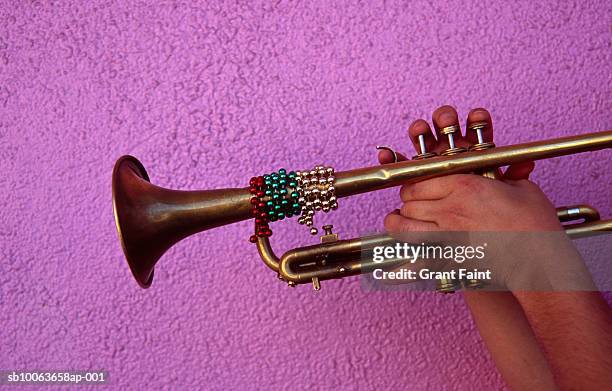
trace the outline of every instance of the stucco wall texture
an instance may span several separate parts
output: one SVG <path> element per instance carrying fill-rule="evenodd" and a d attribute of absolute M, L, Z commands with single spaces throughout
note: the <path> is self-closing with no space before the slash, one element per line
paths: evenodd
<path fill-rule="evenodd" d="M 123 153 L 140 157 L 156 185 L 187 190 L 246 186 L 250 176 L 284 167 L 297 169 L 325 162 L 341 170 L 376 164 L 375 144 L 387 144 L 412 155 L 406 135 L 407 124 L 444 104 L 455 104 L 463 120 L 471 107 L 485 106 L 493 112 L 499 145 L 607 129 L 611 124 L 611 1 L 551 1 L 315 2 L 303 5 L 287 2 L 89 2 L 3 1 L 0 12 L 0 159 L 1 163 L 0 362 L 1 369 L 88 369 L 109 371 L 113 389 L 159 388 L 176 389 L 497 389 L 505 387 L 480 339 L 462 297 L 410 292 L 364 293 L 358 279 L 326 282 L 317 294 L 307 286 L 289 290 L 262 264 L 248 240 L 253 221 L 238 223 L 191 237 L 170 250 L 158 265 L 152 289 L 142 291 L 133 280 L 122 254 L 113 221 L 110 178 L 114 161 Z M 612 215 L 609 152 L 539 162 L 534 178 L 558 205 L 586 202 L 599 207 L 604 215 Z M 382 228 L 384 214 L 399 204 L 396 189 L 342 200 L 340 209 L 326 217 L 344 238 Z M 274 245 L 279 253 L 294 245 L 316 242 L 301 226 L 286 222 L 275 225 Z"/>

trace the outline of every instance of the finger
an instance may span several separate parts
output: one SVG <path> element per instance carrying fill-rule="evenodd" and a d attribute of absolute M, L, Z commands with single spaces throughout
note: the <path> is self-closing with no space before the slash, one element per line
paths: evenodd
<path fill-rule="evenodd" d="M 435 223 L 417 220 L 406 218 L 400 215 L 395 212 L 392 212 L 385 217 L 384 225 L 387 232 L 392 233 L 411 232 L 415 232 L 438 231 L 439 229 Z"/>
<path fill-rule="evenodd" d="M 400 190 L 400 197 L 403 202 L 421 200 L 437 200 L 445 198 L 452 193 L 454 189 L 458 186 L 459 182 L 473 180 L 474 175 L 468 174 L 455 174 L 457 175 L 452 175 L 429 179 L 419 182 L 403 185 Z"/>
<path fill-rule="evenodd" d="M 378 159 L 380 164 L 385 164 L 394 163 L 395 161 L 393 153 L 389 150 L 381 149 L 378 154 Z M 403 154 L 399 153 L 396 152 L 398 162 L 407 160 L 407 159 Z"/>
<path fill-rule="evenodd" d="M 467 122 L 466 138 L 468 142 L 472 145 L 478 143 L 478 139 L 477 132 L 470 130 L 470 125 L 480 122 L 486 122 L 487 126 L 481 130 L 482 137 L 484 142 L 493 142 L 494 138 L 492 119 L 491 115 L 486 109 L 482 108 L 477 108 L 470 111 L 468 115 Z"/>
<path fill-rule="evenodd" d="M 535 164 L 532 160 L 528 162 L 519 163 L 511 165 L 507 168 L 503 175 L 503 179 L 508 180 L 515 180 L 528 179 L 530 174 L 535 169 Z"/>
<path fill-rule="evenodd" d="M 454 141 L 455 147 L 469 147 L 469 143 L 464 138 L 461 133 L 457 112 L 452 106 L 445 105 L 447 106 L 442 106 L 435 110 L 432 116 L 433 121 L 436 132 L 438 143 L 436 150 L 433 152 L 440 153 L 450 148 L 449 136 L 442 133 L 443 129 L 451 126 L 455 126 L 459 127 L 458 131 L 454 133 L 452 137 Z"/>
<path fill-rule="evenodd" d="M 403 204 L 399 211 L 400 215 L 406 218 L 422 221 L 431 222 L 436 223 L 437 218 L 436 217 L 440 215 L 441 211 L 441 201 L 429 201 L 431 200 L 423 201 L 408 201 Z"/>
<path fill-rule="evenodd" d="M 425 120 L 421 119 L 417 119 L 410 125 L 408 131 L 409 137 L 418 155 L 426 152 L 430 152 L 435 150 L 438 144 L 436 139 L 429 125 Z M 423 143 L 425 147 L 425 152 L 420 143 L 419 136 L 423 135 Z"/>

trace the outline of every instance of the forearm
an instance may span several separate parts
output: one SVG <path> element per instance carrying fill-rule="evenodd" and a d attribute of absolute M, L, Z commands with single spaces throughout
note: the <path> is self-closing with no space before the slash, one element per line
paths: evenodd
<path fill-rule="evenodd" d="M 607 389 L 612 382 L 612 314 L 606 302 L 598 291 L 580 255 L 571 241 L 564 235 L 538 233 L 532 243 L 528 240 L 523 240 L 523 249 L 526 253 L 509 282 L 509 287 L 520 304 L 527 319 L 548 360 L 557 385 L 563 389 Z M 535 244 L 531 249 L 530 244 Z"/>
<path fill-rule="evenodd" d="M 577 292 L 515 292 L 514 295 L 521 305 L 551 365 L 557 384 L 563 389 L 607 389 L 612 383 L 612 314 L 608 305 L 599 292 Z"/>
<path fill-rule="evenodd" d="M 556 389 L 551 371 L 544 355 L 540 348 L 527 319 L 519 303 L 510 292 L 487 292 L 465 291 L 464 297 L 482 337 L 498 369 L 509 386 L 514 390 L 552 390 Z"/>

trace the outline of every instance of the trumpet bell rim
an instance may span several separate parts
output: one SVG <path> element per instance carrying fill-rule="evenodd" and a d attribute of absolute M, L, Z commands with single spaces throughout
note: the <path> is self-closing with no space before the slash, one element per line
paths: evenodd
<path fill-rule="evenodd" d="M 130 252 L 126 244 L 129 239 L 125 237 L 125 234 L 122 229 L 124 220 L 118 203 L 120 202 L 119 195 L 124 193 L 123 191 L 126 184 L 122 182 L 120 172 L 124 170 L 130 170 L 136 175 L 145 181 L 150 182 L 149 176 L 141 162 L 131 155 L 125 155 L 117 160 L 114 167 L 112 177 L 112 190 L 113 210 L 116 226 L 122 249 L 133 276 L 142 288 L 150 288 L 154 274 L 154 270 L 151 270 L 150 273 L 144 273 L 149 277 L 143 277 L 137 266 L 139 262 Z"/>

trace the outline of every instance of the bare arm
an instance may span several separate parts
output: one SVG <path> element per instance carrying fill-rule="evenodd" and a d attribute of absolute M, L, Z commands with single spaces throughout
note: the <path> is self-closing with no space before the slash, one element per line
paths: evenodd
<path fill-rule="evenodd" d="M 556 390 L 552 373 L 519 303 L 510 292 L 488 292 L 466 291 L 464 296 L 480 333 L 498 369 L 507 383 L 514 390 Z"/>
<path fill-rule="evenodd" d="M 599 292 L 515 292 L 515 296 L 521 305 L 537 337 L 544 349 L 546 356 L 550 362 L 557 383 L 561 389 L 574 389 L 579 390 L 596 389 L 600 390 L 608 389 L 612 383 L 612 314 L 608 305 Z"/>

